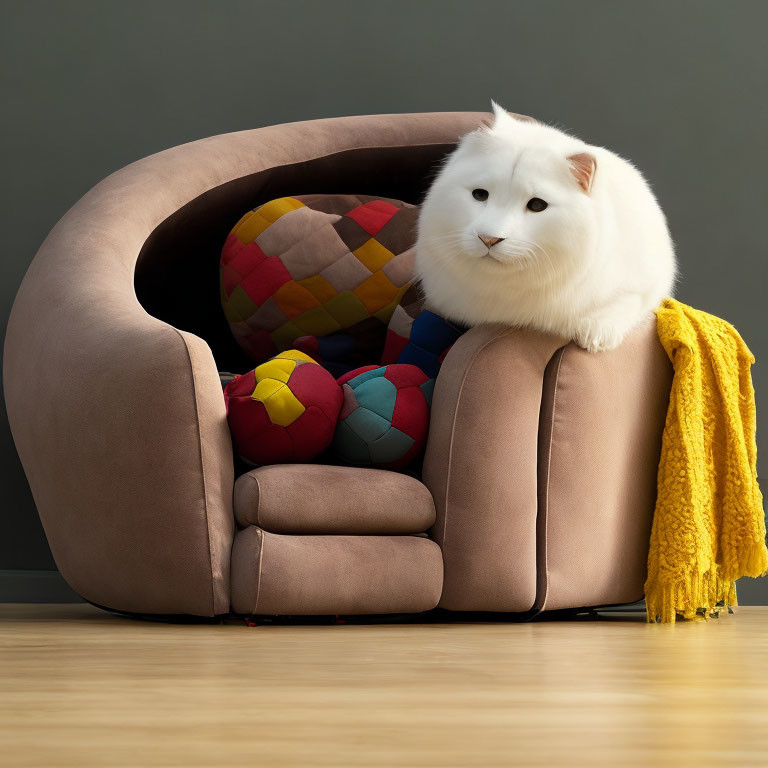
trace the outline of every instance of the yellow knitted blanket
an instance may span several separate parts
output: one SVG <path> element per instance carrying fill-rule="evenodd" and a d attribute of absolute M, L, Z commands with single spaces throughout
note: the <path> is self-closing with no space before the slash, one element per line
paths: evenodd
<path fill-rule="evenodd" d="M 656 312 L 658 335 L 675 369 L 663 437 L 658 476 L 658 492 L 651 537 L 645 590 L 648 621 L 672 622 L 677 615 L 687 618 L 706 617 L 737 604 L 734 581 L 743 576 L 762 576 L 768 568 L 765 519 L 756 468 L 756 410 L 750 369 L 755 359 L 735 328 L 725 321 L 668 298 Z"/>

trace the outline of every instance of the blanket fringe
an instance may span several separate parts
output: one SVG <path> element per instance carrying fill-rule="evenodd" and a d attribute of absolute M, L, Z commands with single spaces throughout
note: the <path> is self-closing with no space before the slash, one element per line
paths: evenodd
<path fill-rule="evenodd" d="M 720 567 L 713 565 L 707 572 L 686 576 L 672 584 L 661 583 L 661 579 L 649 585 L 646 600 L 647 621 L 651 623 L 673 622 L 676 618 L 689 619 L 705 619 L 711 616 L 716 617 L 723 609 L 732 613 L 731 608 L 738 606 L 735 582 L 724 578 L 719 574 Z M 744 567 L 742 575 L 756 578 L 764 576 L 768 573 L 768 555 L 764 543 L 756 542 L 745 552 L 741 561 Z"/>
<path fill-rule="evenodd" d="M 721 611 L 732 612 L 731 608 L 738 606 L 735 582 L 724 580 L 717 575 L 717 565 L 704 574 L 692 574 L 673 584 L 658 585 L 650 591 L 646 601 L 647 620 L 652 623 L 662 623 L 673 622 L 677 618 L 692 620 L 704 620 L 710 617 L 717 617 Z"/>

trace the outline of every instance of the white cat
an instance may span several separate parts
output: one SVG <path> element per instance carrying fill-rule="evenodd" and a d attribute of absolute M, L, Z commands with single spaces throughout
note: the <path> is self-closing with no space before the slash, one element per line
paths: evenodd
<path fill-rule="evenodd" d="M 604 148 L 589 145 L 554 128 L 526 118 L 516 118 L 493 103 L 494 122 L 464 136 L 431 185 L 420 212 L 415 264 L 429 305 L 449 319 L 468 325 L 493 322 L 528 327 L 569 338 L 592 352 L 616 348 L 627 334 L 672 292 L 676 269 L 674 248 L 663 213 L 641 173 L 628 162 Z"/>

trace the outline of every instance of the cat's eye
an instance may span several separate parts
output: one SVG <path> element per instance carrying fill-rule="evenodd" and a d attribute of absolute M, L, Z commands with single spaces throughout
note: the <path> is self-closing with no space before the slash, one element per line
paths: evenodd
<path fill-rule="evenodd" d="M 479 201 L 485 201 L 488 199 L 489 195 L 488 191 L 484 189 L 478 189 L 473 189 L 472 194 L 473 198 Z"/>
<path fill-rule="evenodd" d="M 529 200 L 527 204 L 527 209 L 533 212 L 540 212 L 544 210 L 548 207 L 548 203 L 540 198 L 534 197 Z"/>

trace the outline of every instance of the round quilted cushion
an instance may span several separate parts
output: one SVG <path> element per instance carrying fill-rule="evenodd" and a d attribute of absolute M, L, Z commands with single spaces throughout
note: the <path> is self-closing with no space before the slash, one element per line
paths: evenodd
<path fill-rule="evenodd" d="M 394 364 L 386 366 L 368 366 L 351 372 L 337 380 L 342 386 L 344 399 L 332 446 L 334 452 L 345 464 L 370 465 L 392 469 L 403 469 L 422 454 L 428 430 L 429 408 L 434 382 L 416 366 L 405 364 Z"/>
<path fill-rule="evenodd" d="M 302 336 L 324 337 L 344 331 L 362 342 L 364 349 L 359 350 L 359 360 L 379 359 L 388 322 L 412 278 L 415 231 L 418 208 L 400 201 L 353 195 L 310 195 L 275 199 L 246 214 L 233 229 L 223 247 L 220 264 L 222 306 L 237 342 L 257 363 L 282 350 L 295 347 L 294 341 Z"/>
<path fill-rule="evenodd" d="M 280 354 L 245 374 L 235 377 L 224 389 L 228 423 L 236 451 L 247 462 L 258 465 L 287 462 L 309 462 L 330 445 L 343 398 L 341 388 L 331 374 L 302 352 L 290 350 Z"/>

